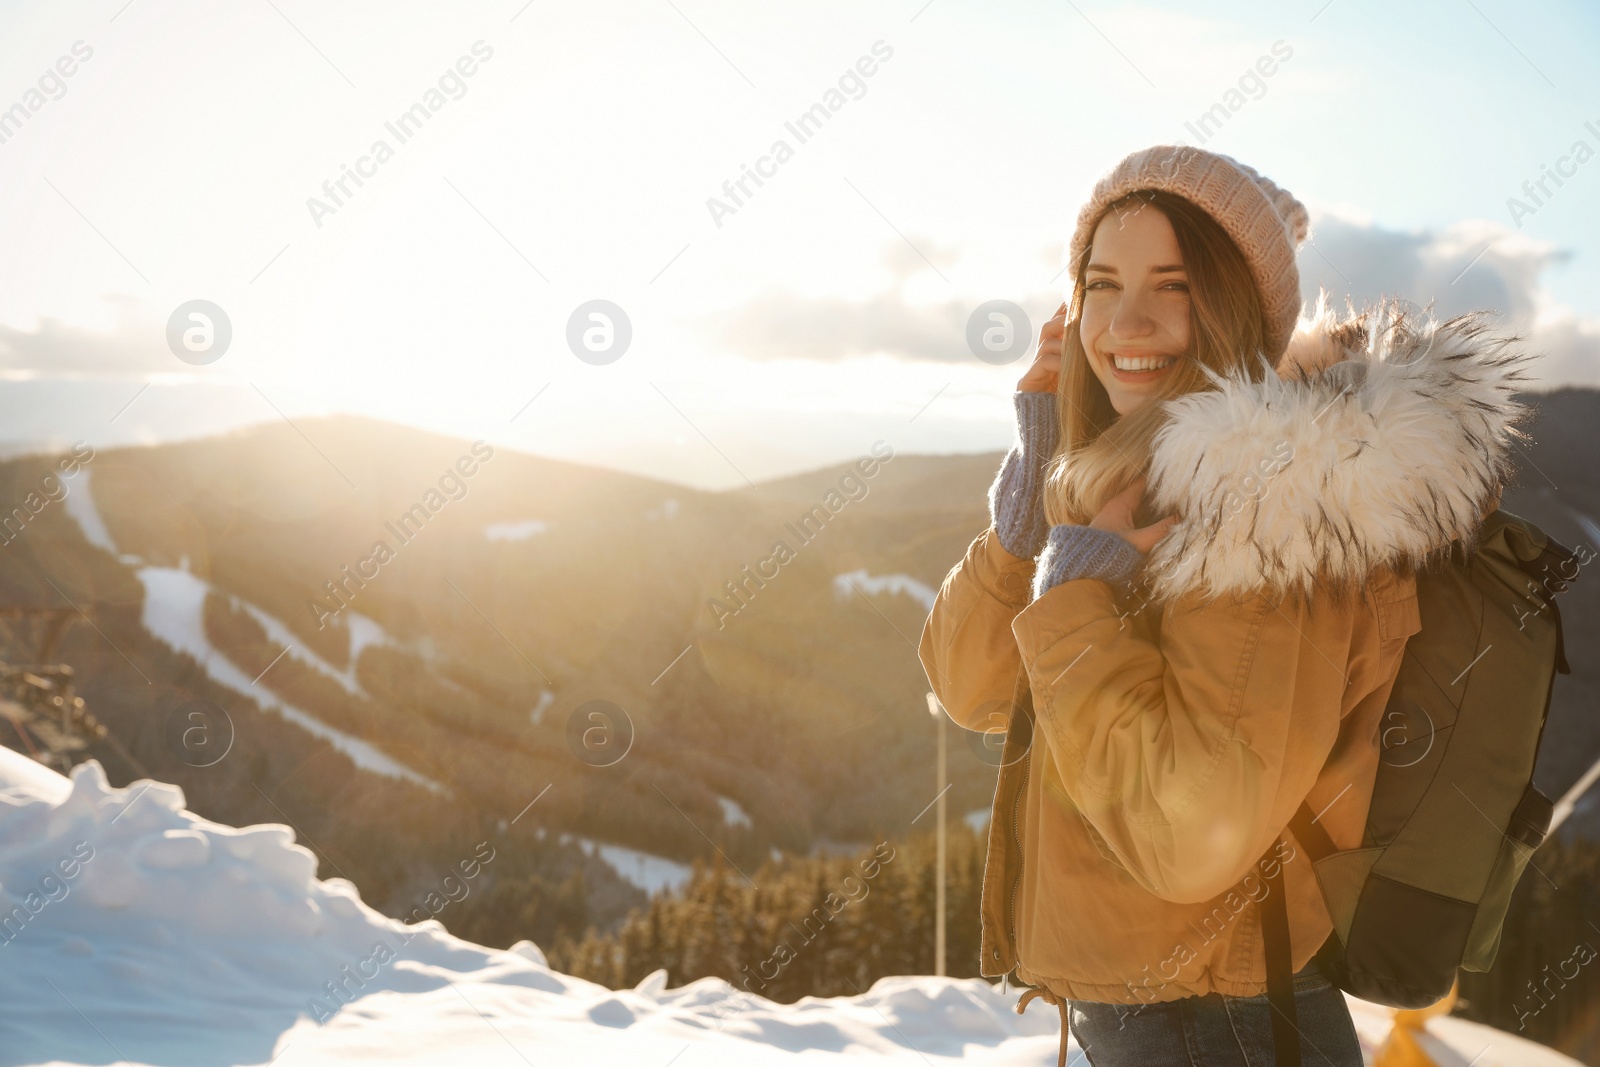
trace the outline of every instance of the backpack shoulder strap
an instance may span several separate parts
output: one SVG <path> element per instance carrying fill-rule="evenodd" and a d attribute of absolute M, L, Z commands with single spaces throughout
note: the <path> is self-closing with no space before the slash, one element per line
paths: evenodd
<path fill-rule="evenodd" d="M 1266 880 L 1267 893 L 1260 903 L 1267 976 L 1267 987 L 1276 1063 L 1280 1067 L 1301 1067 L 1300 1044 L 1296 1013 L 1287 911 L 1281 864 L 1275 862 L 1263 868 L 1272 872 Z M 1262 863 L 1266 864 L 1276 846 L 1276 841 L 1263 856 Z"/>
<path fill-rule="evenodd" d="M 1267 892 L 1260 905 L 1267 975 L 1268 1000 L 1272 1016 L 1273 1037 L 1278 1067 L 1301 1067 L 1300 1046 L 1293 985 L 1293 970 L 1286 897 L 1281 863 L 1269 862 L 1277 845 L 1276 840 L 1262 856 L 1261 869 L 1273 872 L 1266 880 Z M 1306 803 L 1302 802 L 1287 827 L 1300 845 L 1305 849 L 1313 863 L 1337 851 L 1330 836 Z"/>
<path fill-rule="evenodd" d="M 1306 803 L 1302 802 L 1289 824 L 1289 828 L 1299 843 L 1306 849 L 1314 863 L 1337 851 L 1329 835 Z"/>

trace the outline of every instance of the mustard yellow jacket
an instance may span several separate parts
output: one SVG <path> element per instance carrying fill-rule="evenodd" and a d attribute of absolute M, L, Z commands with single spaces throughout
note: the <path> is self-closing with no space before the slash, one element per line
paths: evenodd
<path fill-rule="evenodd" d="M 1141 591 L 1125 600 L 1097 578 L 1066 581 L 1029 603 L 1034 562 L 1008 554 L 990 527 L 946 576 L 922 634 L 919 654 L 935 693 L 956 724 L 989 734 L 999 773 L 990 824 L 982 903 L 981 971 L 1073 998 L 1133 1005 L 1209 993 L 1251 997 L 1266 992 L 1259 901 L 1276 866 L 1285 881 L 1294 969 L 1304 966 L 1333 930 L 1308 857 L 1285 826 L 1304 800 L 1340 850 L 1360 847 L 1379 759 L 1407 737 L 1390 735 L 1384 709 L 1409 637 L 1420 629 L 1414 570 L 1457 538 L 1469 543 L 1496 500 L 1505 469 L 1515 375 L 1476 322 L 1460 319 L 1426 331 L 1385 328 L 1381 314 L 1339 322 L 1320 309 L 1301 326 L 1277 374 L 1260 383 L 1235 379 L 1168 403 L 1170 419 L 1154 446 L 1149 487 L 1158 514 L 1177 513 L 1180 522 L 1148 555 Z"/>

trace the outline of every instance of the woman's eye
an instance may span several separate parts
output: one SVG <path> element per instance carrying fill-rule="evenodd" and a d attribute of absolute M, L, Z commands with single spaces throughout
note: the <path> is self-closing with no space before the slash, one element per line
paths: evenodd
<path fill-rule="evenodd" d="M 1175 282 L 1166 283 L 1163 288 L 1169 289 L 1173 291 L 1182 292 L 1189 292 L 1189 285 L 1185 282 Z"/>
<path fill-rule="evenodd" d="M 1098 279 L 1088 283 L 1085 287 L 1087 291 L 1112 288 L 1114 284 L 1106 279 Z"/>

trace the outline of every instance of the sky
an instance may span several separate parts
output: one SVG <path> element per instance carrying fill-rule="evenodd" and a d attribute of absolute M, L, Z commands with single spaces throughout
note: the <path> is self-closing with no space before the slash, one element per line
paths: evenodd
<path fill-rule="evenodd" d="M 1303 293 L 1365 302 L 1390 293 L 1450 314 L 1487 307 L 1543 353 L 1540 387 L 1600 384 L 1600 12 L 1574 2 L 1531 7 L 1497 0 L 1190 4 L 903 2 L 742 4 L 709 0 L 450 3 L 108 0 L 92 3 L 0 2 L 0 449 L 149 443 L 289 420 L 314 448 L 318 416 L 349 412 L 702 488 L 725 489 L 860 457 L 881 439 L 901 453 L 1000 450 L 1013 435 L 1010 394 L 1027 362 L 977 358 L 967 343 L 968 320 L 990 300 L 1020 305 L 1030 336 L 1061 300 L 1063 245 L 1094 180 L 1128 152 L 1155 143 L 1197 144 L 1247 162 L 1309 205 L 1314 229 L 1300 256 Z M 193 300 L 222 310 L 231 339 L 199 354 L 182 346 Z M 795 125 L 818 103 L 827 120 Z M 1225 122 L 1197 125 L 1219 103 Z"/>

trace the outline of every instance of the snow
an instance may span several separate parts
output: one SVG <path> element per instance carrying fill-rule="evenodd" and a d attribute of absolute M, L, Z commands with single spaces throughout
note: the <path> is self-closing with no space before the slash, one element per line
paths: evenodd
<path fill-rule="evenodd" d="M 991 814 L 991 810 L 988 806 L 969 811 L 964 818 L 967 823 L 976 833 L 982 833 L 988 824 Z"/>
<path fill-rule="evenodd" d="M 549 530 L 549 523 L 534 519 L 532 520 L 497 522 L 490 524 L 484 528 L 484 535 L 487 540 L 522 541 Z"/>
<path fill-rule="evenodd" d="M 355 675 L 360 652 L 373 644 L 395 644 L 378 622 L 354 612 L 349 612 L 350 651 L 348 668 L 340 670 L 301 645 L 282 621 L 239 597 L 217 589 L 188 570 L 186 557 L 181 568 L 146 567 L 138 556 L 120 554 L 91 494 L 91 470 L 83 466 L 72 479 L 73 487 L 63 502 L 87 540 L 133 567 L 145 590 L 142 623 L 152 634 L 201 663 L 214 681 L 276 712 L 347 754 L 362 769 L 414 782 L 437 793 L 449 794 L 445 787 L 395 761 L 364 740 L 329 726 L 259 686 L 211 643 L 205 632 L 203 608 L 207 592 L 215 591 L 256 620 L 271 641 L 288 649 L 288 655 L 332 678 L 353 695 L 366 696 Z"/>
<path fill-rule="evenodd" d="M 71 784 L 67 779 L 50 768 L 9 749 L 2 749 L 0 753 L 0 826 L 4 825 L 3 813 L 7 811 L 6 803 L 13 791 L 20 791 L 58 805 L 65 801 L 72 791 Z M 4 878 L 0 878 L 0 891 L 4 891 L 8 883 Z"/>
<path fill-rule="evenodd" d="M 136 556 L 121 554 L 112 538 L 92 494 L 91 469 L 84 465 L 68 480 L 73 484 L 63 502 L 67 514 L 73 519 L 88 542 L 106 551 L 127 565 L 137 565 L 142 561 Z"/>
<path fill-rule="evenodd" d="M 834 590 L 837 598 L 844 599 L 852 595 L 856 589 L 869 596 L 881 593 L 900 594 L 912 597 L 927 610 L 931 612 L 938 592 L 924 583 L 904 574 L 899 573 L 877 576 L 872 576 L 864 569 L 837 576 L 834 580 Z"/>
<path fill-rule="evenodd" d="M 75 474 L 63 480 L 70 486 L 63 502 L 64 508 L 77 524 L 88 542 L 115 556 L 120 554 L 91 495 L 91 468 L 82 465 Z"/>
<path fill-rule="evenodd" d="M 355 672 L 361 654 L 366 648 L 377 646 L 400 647 L 399 642 L 395 641 L 379 623 L 369 617 L 353 611 L 348 612 L 346 624 L 349 635 L 348 668 L 343 673 L 348 673 L 351 684 L 358 685 L 355 678 Z"/>
<path fill-rule="evenodd" d="M 448 793 L 445 787 L 411 770 L 361 739 L 330 726 L 280 698 L 245 673 L 211 643 L 204 629 L 203 606 L 210 584 L 183 569 L 145 566 L 135 572 L 145 589 L 142 621 L 147 630 L 170 646 L 193 657 L 214 681 L 276 712 L 347 754 L 361 769 L 414 782 L 438 793 Z M 331 670 L 319 657 L 304 653 Z"/>
<path fill-rule="evenodd" d="M 345 620 L 349 638 L 349 649 L 346 668 L 337 668 L 300 642 L 284 622 L 250 602 L 207 583 L 208 590 L 221 596 L 235 609 L 244 611 L 260 625 L 271 643 L 288 649 L 287 658 L 294 659 L 337 682 L 351 695 L 363 697 L 369 696 L 356 677 L 360 654 L 368 647 L 381 646 L 401 647 L 378 622 L 357 612 L 349 611 Z"/>
<path fill-rule="evenodd" d="M 615 870 L 622 878 L 651 895 L 678 888 L 687 883 L 693 871 L 689 865 L 635 849 L 601 842 L 585 836 L 563 833 L 559 837 L 560 842 L 576 841 L 592 853 L 596 853 Z"/>
<path fill-rule="evenodd" d="M 543 714 L 556 699 L 553 691 L 547 690 L 541 692 L 537 704 L 530 711 L 529 716 L 531 724 L 538 726 L 541 721 Z"/>
<path fill-rule="evenodd" d="M 243 611 L 259 624 L 265 632 L 268 640 L 274 647 L 288 649 L 287 658 L 294 659 L 337 682 L 352 696 L 367 696 L 355 676 L 355 663 L 353 658 L 346 669 L 340 670 L 309 649 L 297 640 L 287 625 L 275 616 L 241 598 L 217 588 L 184 570 L 179 572 L 186 575 L 190 581 L 202 587 L 201 598 L 203 602 L 205 592 L 216 593 L 235 609 Z M 351 629 L 351 644 L 356 642 L 356 630 Z"/>
<path fill-rule="evenodd" d="M 725 824 L 749 827 L 753 822 L 740 804 L 734 800 L 720 795 L 716 798 L 722 809 Z"/>
<path fill-rule="evenodd" d="M 0 885 L 11 922 L 0 934 L 0 996 L 4 1003 L 0 1064 L 25 1065 L 364 1065 L 683 1064 L 764 1067 L 868 1061 L 917 1067 L 959 1060 L 983 1067 L 1053 1064 L 1059 1017 L 1047 1004 L 1016 1015 L 1017 994 L 982 980 L 908 976 L 882 978 L 861 994 L 779 1004 L 711 977 L 668 989 L 672 976 L 658 970 L 630 990 L 615 991 L 550 969 L 538 947 L 525 941 L 504 952 L 455 939 L 433 918 L 408 925 L 375 912 L 344 879 L 317 880 L 315 859 L 283 825 L 230 828 L 188 813 L 180 788 L 147 780 L 114 789 L 94 760 L 74 768 L 70 781 L 0 747 Z M 1519 1038 L 1460 1019 L 1433 1019 L 1422 1042 L 1441 1064 L 1572 1067 L 1576 1062 Z M 1368 1058 L 1389 1027 L 1389 1010 L 1350 1001 Z M 1072 1064 L 1086 1063 L 1074 1043 Z"/>
<path fill-rule="evenodd" d="M 186 557 L 183 568 L 175 573 L 187 574 L 187 581 L 200 585 L 202 604 L 207 592 L 217 592 L 229 601 L 229 605 L 246 613 L 267 632 L 267 639 L 290 650 L 290 657 L 326 674 L 354 696 L 367 696 L 355 677 L 355 662 L 364 646 L 389 640 L 381 625 L 353 612 L 350 624 L 350 664 L 345 671 L 340 669 L 295 641 L 293 632 L 276 616 L 241 598 L 213 587 L 189 571 Z M 62 502 L 87 541 L 105 550 L 129 565 L 141 565 L 139 558 L 120 553 L 94 500 L 90 469 L 81 466 L 72 479 L 72 490 Z M 183 596 L 186 601 L 192 591 L 186 589 Z"/>

